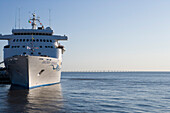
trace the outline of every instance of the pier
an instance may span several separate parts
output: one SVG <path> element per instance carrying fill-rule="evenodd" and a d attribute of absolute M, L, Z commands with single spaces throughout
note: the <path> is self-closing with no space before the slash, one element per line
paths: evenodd
<path fill-rule="evenodd" d="M 0 84 L 10 84 L 11 83 L 10 80 L 9 76 L 6 70 L 6 68 L 4 68 L 0 67 Z"/>

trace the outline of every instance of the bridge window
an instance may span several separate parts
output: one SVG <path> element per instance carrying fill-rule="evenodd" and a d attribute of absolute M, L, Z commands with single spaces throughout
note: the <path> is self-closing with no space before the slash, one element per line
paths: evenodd
<path fill-rule="evenodd" d="M 12 33 L 15 35 L 52 35 L 52 33 Z"/>
<path fill-rule="evenodd" d="M 10 45 L 6 45 L 6 46 L 3 47 L 5 48 L 10 48 Z"/>

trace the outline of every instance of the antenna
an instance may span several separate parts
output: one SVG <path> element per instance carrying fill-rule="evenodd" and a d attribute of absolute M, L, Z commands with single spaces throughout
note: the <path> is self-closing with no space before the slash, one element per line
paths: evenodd
<path fill-rule="evenodd" d="M 19 9 L 19 30 L 20 28 L 20 7 Z"/>
<path fill-rule="evenodd" d="M 51 27 L 51 9 L 49 9 L 49 27 Z"/>
<path fill-rule="evenodd" d="M 15 15 L 15 28 L 16 30 L 17 18 L 17 10 L 16 8 Z"/>

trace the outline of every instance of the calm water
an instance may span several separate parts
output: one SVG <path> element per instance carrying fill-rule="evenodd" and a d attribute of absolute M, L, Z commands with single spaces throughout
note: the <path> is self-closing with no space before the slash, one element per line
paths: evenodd
<path fill-rule="evenodd" d="M 62 77 L 61 84 L 57 84 L 55 85 L 37 88 L 29 90 L 26 90 L 19 87 L 15 87 L 8 85 L 0 85 L 0 112 L 7 113 L 33 112 L 38 113 L 42 112 L 57 113 L 73 113 L 71 112 L 78 113 L 94 113 L 92 112 L 103 113 L 109 112 L 116 113 L 138 113 L 142 112 L 161 113 L 170 113 L 170 73 L 152 72 L 146 73 L 148 72 L 141 72 L 135 73 L 136 72 L 132 73 L 62 73 Z"/>

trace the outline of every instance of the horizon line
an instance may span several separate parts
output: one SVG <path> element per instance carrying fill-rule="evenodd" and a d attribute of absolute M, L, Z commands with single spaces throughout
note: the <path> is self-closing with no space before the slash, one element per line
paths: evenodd
<path fill-rule="evenodd" d="M 170 72 L 170 71 L 61 71 L 64 72 L 113 72 L 111 73 L 116 72 Z"/>

